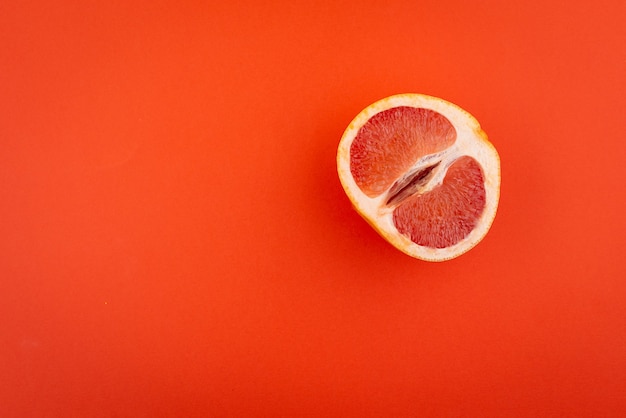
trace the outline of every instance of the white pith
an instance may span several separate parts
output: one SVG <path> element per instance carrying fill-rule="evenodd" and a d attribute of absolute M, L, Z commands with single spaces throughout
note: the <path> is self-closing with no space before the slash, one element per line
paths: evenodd
<path fill-rule="evenodd" d="M 456 105 L 434 97 L 417 94 L 400 94 L 383 99 L 371 105 L 358 114 L 345 131 L 339 145 L 337 158 L 339 178 L 347 194 L 358 212 L 386 239 L 397 248 L 411 256 L 428 261 L 441 261 L 457 257 L 472 248 L 485 236 L 491 225 L 496 214 L 499 197 L 500 183 L 500 162 L 497 152 L 474 117 Z M 398 231 L 393 223 L 393 209 L 384 204 L 388 197 L 386 191 L 374 198 L 368 197 L 356 184 L 350 170 L 350 147 L 359 130 L 371 117 L 380 112 L 397 106 L 408 106 L 433 110 L 446 117 L 456 130 L 456 141 L 451 147 L 436 154 L 436 158 L 422 157 L 413 168 L 425 167 L 435 161 L 441 161 L 428 185 L 426 191 L 441 183 L 450 163 L 462 156 L 471 156 L 481 165 L 485 180 L 486 205 L 475 229 L 466 237 L 452 246 L 439 249 L 417 245 Z"/>

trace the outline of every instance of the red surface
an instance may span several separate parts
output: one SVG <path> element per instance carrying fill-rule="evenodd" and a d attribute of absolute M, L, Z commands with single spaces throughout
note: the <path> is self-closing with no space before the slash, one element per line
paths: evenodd
<path fill-rule="evenodd" d="M 184 2 L 4 1 L 0 6 L 0 235 L 0 416 L 5 417 L 344 416 L 625 416 L 626 410 L 626 312 L 624 182 L 626 82 L 626 4 L 618 0 L 596 2 L 336 1 L 314 2 Z M 351 208 L 335 174 L 335 149 L 346 125 L 363 108 L 378 99 L 399 92 L 422 92 L 452 101 L 476 116 L 502 156 L 502 197 L 496 221 L 483 243 L 459 258 L 439 265 L 410 259 L 386 243 Z"/>

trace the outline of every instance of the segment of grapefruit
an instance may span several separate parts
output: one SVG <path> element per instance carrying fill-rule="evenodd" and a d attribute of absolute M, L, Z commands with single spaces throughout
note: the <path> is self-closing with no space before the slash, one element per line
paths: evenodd
<path fill-rule="evenodd" d="M 359 130 L 351 145 L 350 156 L 351 162 L 350 166 L 351 172 L 359 188 L 370 198 L 380 194 L 388 189 L 396 179 L 409 170 L 416 160 L 425 155 L 435 153 L 449 147 L 454 143 L 456 135 L 455 130 L 447 119 L 440 114 L 428 109 L 404 106 L 400 106 L 377 113 Z"/>
<path fill-rule="evenodd" d="M 416 94 L 402 94 L 383 99 L 364 109 L 347 128 L 340 142 L 337 158 L 339 176 L 344 189 L 358 212 L 386 239 L 398 249 L 416 258 L 431 261 L 442 261 L 456 257 L 472 248 L 486 235 L 494 219 L 498 204 L 500 183 L 500 164 L 498 154 L 477 122 L 470 114 L 453 104 L 434 97 Z"/>

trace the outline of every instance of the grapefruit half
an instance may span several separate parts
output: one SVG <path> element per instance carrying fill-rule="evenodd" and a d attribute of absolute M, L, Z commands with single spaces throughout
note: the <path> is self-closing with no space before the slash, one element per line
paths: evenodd
<path fill-rule="evenodd" d="M 456 105 L 435 97 L 419 94 L 401 94 L 388 97 L 372 104 L 359 113 L 344 132 L 339 145 L 337 155 L 338 173 L 342 186 L 357 212 L 383 237 L 396 248 L 413 257 L 429 261 L 442 261 L 454 258 L 471 249 L 483 239 L 492 225 L 497 209 L 500 192 L 500 160 L 497 152 L 474 117 Z"/>

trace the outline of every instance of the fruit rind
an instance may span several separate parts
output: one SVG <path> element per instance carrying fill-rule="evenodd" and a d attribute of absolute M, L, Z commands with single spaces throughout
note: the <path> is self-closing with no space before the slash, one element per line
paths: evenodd
<path fill-rule="evenodd" d="M 484 237 L 490 228 L 496 215 L 500 194 L 500 160 L 497 152 L 478 122 L 471 114 L 454 104 L 432 96 L 411 93 L 390 96 L 374 103 L 362 110 L 347 127 L 340 141 L 337 154 L 337 169 L 342 186 L 357 212 L 384 238 L 398 249 L 413 257 L 428 261 L 445 261 L 459 256 L 476 246 Z M 372 198 L 365 195 L 355 182 L 350 169 L 350 148 L 360 128 L 375 114 L 399 106 L 408 106 L 433 110 L 445 116 L 453 125 L 457 134 L 456 142 L 449 151 L 458 156 L 468 155 L 476 159 L 483 169 L 485 183 L 486 199 L 485 208 L 474 230 L 466 237 L 450 247 L 442 248 L 433 248 L 417 245 L 407 237 L 399 233 L 393 222 L 391 209 L 384 205 L 385 194 Z"/>

